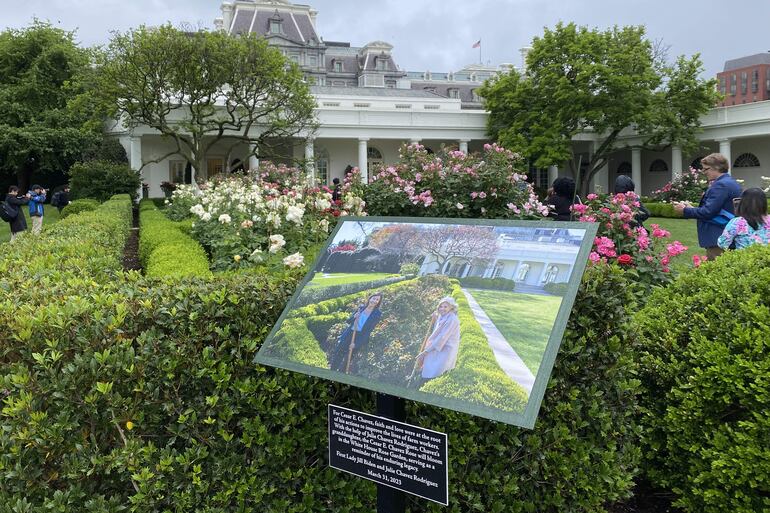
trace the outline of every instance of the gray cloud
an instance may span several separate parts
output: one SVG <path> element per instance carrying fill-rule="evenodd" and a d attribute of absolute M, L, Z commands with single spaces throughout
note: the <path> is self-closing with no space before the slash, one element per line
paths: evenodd
<path fill-rule="evenodd" d="M 403 69 L 445 71 L 456 69 L 479 60 L 479 53 L 470 46 L 481 38 L 483 61 L 495 64 L 506 62 L 520 64 L 519 48 L 526 45 L 547 26 L 563 21 L 604 28 L 614 25 L 645 24 L 652 39 L 662 38 L 670 48 L 670 55 L 701 53 L 707 76 L 713 76 L 727 59 L 770 50 L 766 27 L 770 14 L 770 1 L 754 2 L 749 11 L 729 8 L 716 0 L 568 0 L 405 0 L 305 0 L 319 11 L 318 24 L 319 32 L 325 39 L 347 41 L 359 46 L 373 40 L 384 40 L 394 45 L 395 58 Z M 168 22 L 175 24 L 183 22 L 210 27 L 219 13 L 221 0 L 27 0 L 21 4 L 11 0 L 0 0 L 3 13 L 0 27 L 24 27 L 35 16 L 69 30 L 77 29 L 78 39 L 85 45 L 106 44 L 112 30 L 124 31 L 141 24 L 156 25 Z"/>

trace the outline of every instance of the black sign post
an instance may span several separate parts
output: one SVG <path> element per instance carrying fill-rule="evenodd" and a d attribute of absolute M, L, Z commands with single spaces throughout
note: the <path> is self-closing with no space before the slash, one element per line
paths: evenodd
<path fill-rule="evenodd" d="M 382 484 L 377 484 L 377 513 L 405 513 L 406 495 L 401 491 Z M 401 422 L 405 421 L 406 416 L 405 411 L 405 399 L 389 395 L 376 393 L 376 411 L 378 415 L 384 417 Z"/>
<path fill-rule="evenodd" d="M 329 405 L 329 466 L 378 483 L 377 513 L 403 513 L 405 509 L 405 492 L 448 506 L 448 443 L 446 434 L 418 427 L 385 416 L 404 417 L 404 400 L 382 395 L 378 399 L 378 415 L 373 415 L 334 405 Z"/>

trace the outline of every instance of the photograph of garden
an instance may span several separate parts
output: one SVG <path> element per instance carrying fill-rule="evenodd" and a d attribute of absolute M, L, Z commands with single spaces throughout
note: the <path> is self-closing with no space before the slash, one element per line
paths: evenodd
<path fill-rule="evenodd" d="M 351 218 L 343 220 L 274 330 L 260 349 L 257 361 L 312 374 L 486 416 L 494 409 L 493 418 L 523 425 L 522 416 L 527 408 L 536 411 L 542 397 L 533 389 L 542 368 L 541 382 L 546 380 L 571 307 L 568 291 L 575 291 L 590 248 L 584 248 L 582 266 L 578 254 L 589 230 L 565 224 L 520 223 L 495 225 Z M 551 361 L 544 361 L 548 350 L 551 354 Z"/>

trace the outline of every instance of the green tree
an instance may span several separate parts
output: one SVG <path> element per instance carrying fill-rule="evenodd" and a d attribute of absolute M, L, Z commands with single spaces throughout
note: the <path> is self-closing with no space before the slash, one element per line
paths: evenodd
<path fill-rule="evenodd" d="M 527 69 L 521 74 L 515 70 L 491 80 L 479 90 L 489 111 L 488 132 L 501 144 L 526 156 L 535 166 L 568 165 L 580 192 L 586 193 L 591 179 L 606 164 L 610 154 L 625 145 L 619 139 L 625 129 L 635 130 L 642 139 L 641 147 L 659 149 L 676 144 L 686 151 L 698 146 L 696 135 L 700 126 L 700 118 L 718 99 L 714 80 L 699 79 L 703 64 L 697 54 L 690 58 L 680 57 L 672 65 L 666 62 L 666 51 L 645 37 L 645 28 L 640 26 L 618 27 L 603 31 L 570 25 L 559 24 L 534 40 L 527 58 Z M 573 138 L 582 132 L 593 132 L 599 136 L 599 144 L 587 163 L 574 151 Z"/>
<path fill-rule="evenodd" d="M 242 143 L 257 146 L 251 153 L 259 157 L 271 156 L 280 139 L 307 134 L 313 130 L 315 102 L 297 66 L 287 61 L 278 49 L 269 46 L 265 40 L 254 35 L 232 37 L 223 32 L 185 32 L 167 25 L 156 28 L 141 27 L 127 33 L 114 36 L 108 48 L 103 68 L 101 89 L 116 106 L 115 115 L 130 127 L 144 125 L 156 130 L 175 144 L 172 151 L 153 162 L 162 160 L 172 155 L 180 155 L 190 163 L 194 172 L 203 169 L 207 153 L 218 142 L 226 140 L 231 149 Z"/>
<path fill-rule="evenodd" d="M 0 172 L 8 180 L 15 181 L 25 191 L 33 174 L 50 174 L 56 172 L 66 172 L 73 163 L 80 158 L 83 149 L 98 143 L 102 132 L 103 108 L 93 93 L 95 51 L 78 47 L 74 33 L 55 28 L 47 23 L 34 20 L 30 26 L 20 30 L 10 29 L 0 32 Z"/>

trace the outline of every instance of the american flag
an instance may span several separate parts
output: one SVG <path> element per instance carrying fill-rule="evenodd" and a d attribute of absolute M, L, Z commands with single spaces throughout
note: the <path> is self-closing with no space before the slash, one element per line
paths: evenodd
<path fill-rule="evenodd" d="M 481 44 L 481 40 L 479 40 L 471 46 L 473 47 L 471 48 L 480 48 Z"/>

